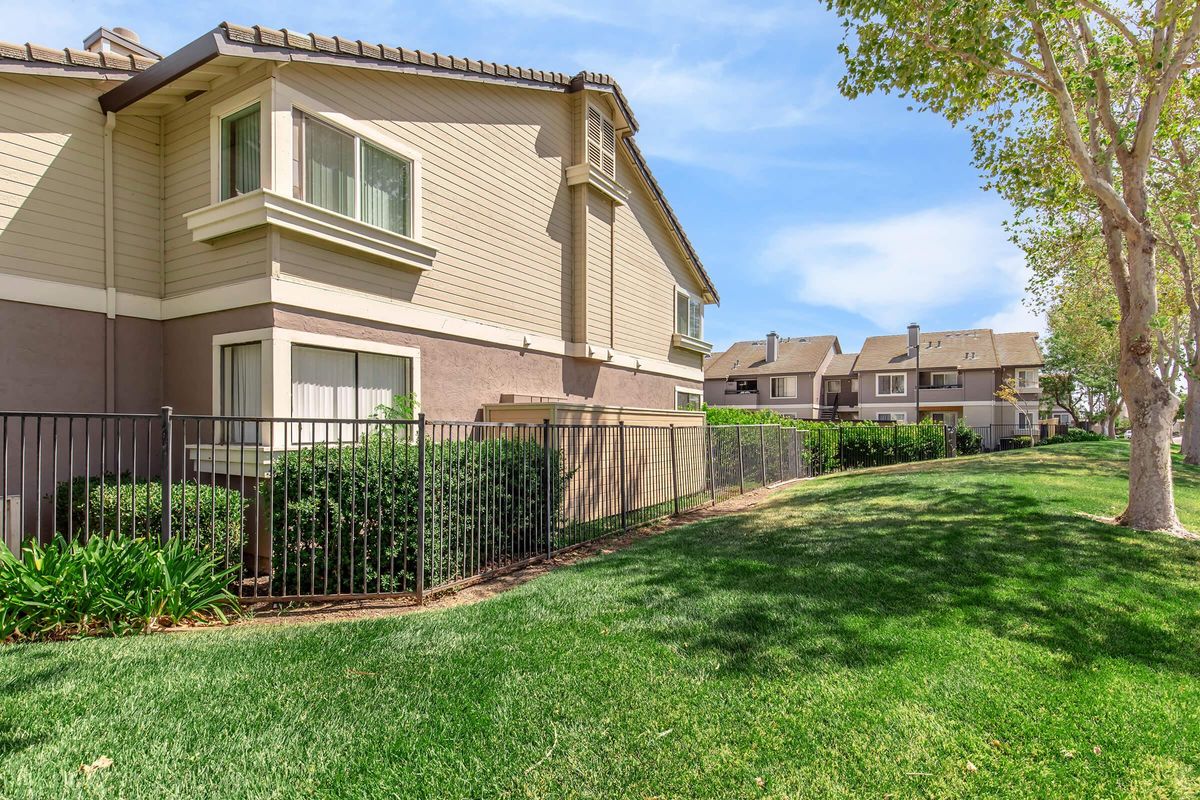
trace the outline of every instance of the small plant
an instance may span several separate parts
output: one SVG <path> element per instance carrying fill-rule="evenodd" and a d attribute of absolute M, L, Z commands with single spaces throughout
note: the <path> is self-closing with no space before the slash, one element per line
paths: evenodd
<path fill-rule="evenodd" d="M 212 556 L 174 537 L 164 545 L 153 539 L 121 536 L 94 536 L 85 542 L 69 541 L 58 535 L 44 547 L 32 540 L 25 544 L 19 557 L 0 547 L 0 641 L 54 639 L 93 635 L 126 635 L 190 621 L 227 620 L 226 611 L 235 607 L 236 600 L 227 588 L 235 570 L 222 570 Z"/>

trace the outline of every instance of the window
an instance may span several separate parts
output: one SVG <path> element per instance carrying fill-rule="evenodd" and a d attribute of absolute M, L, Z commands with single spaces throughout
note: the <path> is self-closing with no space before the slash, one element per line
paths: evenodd
<path fill-rule="evenodd" d="M 904 395 L 907 393 L 906 382 L 906 374 L 903 373 L 877 374 L 877 389 L 876 394 L 879 396 L 887 396 Z"/>
<path fill-rule="evenodd" d="M 613 123 L 604 113 L 594 106 L 587 105 L 587 160 L 604 174 L 615 180 L 616 147 L 615 142 L 615 129 Z"/>
<path fill-rule="evenodd" d="M 853 378 L 851 381 L 851 387 L 850 391 L 856 394 L 859 390 L 859 379 Z"/>
<path fill-rule="evenodd" d="M 676 333 L 698 340 L 702 338 L 703 328 L 703 304 L 701 300 L 683 291 L 678 291 L 676 297 Z"/>
<path fill-rule="evenodd" d="M 1039 388 L 1039 378 L 1037 369 L 1018 369 L 1016 372 L 1016 381 L 1018 390 L 1035 390 Z"/>
<path fill-rule="evenodd" d="M 1025 412 L 1018 412 L 1017 417 L 1017 428 L 1020 430 L 1027 430 L 1030 426 L 1030 415 Z"/>
<path fill-rule="evenodd" d="M 262 415 L 262 397 L 261 342 L 224 346 L 221 350 L 222 370 L 221 374 L 222 390 L 221 415 L 235 417 L 258 417 Z M 258 444 L 258 423 L 234 422 L 229 424 L 226 434 L 226 441 L 233 443 Z"/>
<path fill-rule="evenodd" d="M 737 380 L 733 382 L 734 385 L 733 392 L 737 394 L 753 393 L 757 393 L 758 389 L 756 379 L 752 379 L 748 380 Z"/>
<path fill-rule="evenodd" d="M 877 414 L 876 420 L 880 422 L 906 422 L 907 418 L 906 412 L 881 412 Z"/>
<path fill-rule="evenodd" d="M 293 193 L 296 198 L 333 212 L 358 219 L 367 224 L 407 236 L 411 227 L 411 162 L 360 138 L 297 110 L 293 112 Z"/>
<path fill-rule="evenodd" d="M 260 132 L 261 125 L 260 104 L 256 103 L 220 120 L 220 199 L 224 200 L 259 189 L 261 185 L 260 178 L 261 143 Z"/>
<path fill-rule="evenodd" d="M 334 419 L 361 419 L 371 416 L 379 405 L 390 405 L 396 397 L 410 393 L 410 360 L 402 357 L 295 345 L 292 349 L 292 383 L 291 392 L 292 416 L 299 418 Z M 319 425 L 296 425 L 293 441 L 325 441 L 326 431 Z M 353 435 L 353 426 L 340 426 L 339 439 L 350 439 Z M 331 438 L 337 426 L 328 427 Z"/>
<path fill-rule="evenodd" d="M 678 410 L 701 410 L 701 394 L 699 391 L 677 388 L 675 394 L 675 408 Z"/>
<path fill-rule="evenodd" d="M 957 383 L 957 374 L 954 372 L 935 372 L 930 374 L 930 388 L 939 388 L 956 385 Z"/>
<path fill-rule="evenodd" d="M 771 377 L 771 398 L 793 398 L 797 397 L 797 376 Z"/>
<path fill-rule="evenodd" d="M 825 380 L 825 388 L 827 393 L 832 394 L 840 392 L 841 388 L 841 380 Z"/>

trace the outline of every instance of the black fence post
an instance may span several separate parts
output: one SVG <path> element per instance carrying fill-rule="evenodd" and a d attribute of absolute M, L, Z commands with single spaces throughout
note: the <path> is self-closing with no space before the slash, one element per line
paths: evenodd
<path fill-rule="evenodd" d="M 168 541 L 172 535 L 172 498 L 171 493 L 173 454 L 172 441 L 172 407 L 164 406 L 160 409 L 161 431 L 161 455 L 160 474 L 161 496 L 161 521 L 160 536 L 162 543 Z"/>
<path fill-rule="evenodd" d="M 626 457 L 625 424 L 624 420 L 619 420 L 618 425 L 619 465 L 619 481 L 621 526 L 622 530 L 627 530 L 627 508 Z"/>
<path fill-rule="evenodd" d="M 735 426 L 737 434 L 736 442 L 738 454 L 739 486 L 739 490 L 741 494 L 745 494 L 744 475 L 744 464 L 742 438 L 742 427 L 740 424 Z"/>
<path fill-rule="evenodd" d="M 553 493 L 551 473 L 550 438 L 551 434 L 549 418 L 543 420 L 543 465 L 545 488 L 545 500 L 546 556 L 548 561 L 551 557 L 553 552 L 552 533 L 553 517 Z"/>
<path fill-rule="evenodd" d="M 418 466 L 417 489 L 416 532 L 416 564 L 415 587 L 416 603 L 423 603 L 425 576 L 425 570 L 426 488 L 426 417 L 424 413 L 418 413 Z"/>
<path fill-rule="evenodd" d="M 671 468 L 672 476 L 673 500 L 674 515 L 680 514 L 680 504 L 676 446 L 676 431 L 673 423 L 669 427 Z"/>

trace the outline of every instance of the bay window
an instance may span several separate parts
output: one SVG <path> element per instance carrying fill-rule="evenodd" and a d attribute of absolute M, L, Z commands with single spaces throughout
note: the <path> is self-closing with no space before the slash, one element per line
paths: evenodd
<path fill-rule="evenodd" d="M 407 236 L 411 230 L 412 163 L 356 135 L 322 121 L 296 109 L 293 113 L 293 194 L 297 199 L 342 215 L 358 219 L 367 224 Z"/>
<path fill-rule="evenodd" d="M 260 103 L 255 103 L 243 109 L 224 117 L 220 121 L 220 177 L 219 199 L 224 200 L 259 189 L 261 185 L 261 124 Z"/>

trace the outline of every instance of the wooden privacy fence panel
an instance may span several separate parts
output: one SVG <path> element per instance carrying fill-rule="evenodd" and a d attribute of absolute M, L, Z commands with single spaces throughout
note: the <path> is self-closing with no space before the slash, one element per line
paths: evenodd
<path fill-rule="evenodd" d="M 438 422 L 425 420 L 260 418 L 175 415 L 167 408 L 154 415 L 0 414 L 0 530 L 5 544 L 16 552 L 24 540 L 118 535 L 181 537 L 210 554 L 217 567 L 238 569 L 233 590 L 248 602 L 425 595 L 556 554 L 586 542 L 753 489 L 837 469 L 950 455 L 950 432 L 925 426 L 898 426 L 844 434 L 838 429 L 803 430 L 776 425 L 684 426 Z"/>

